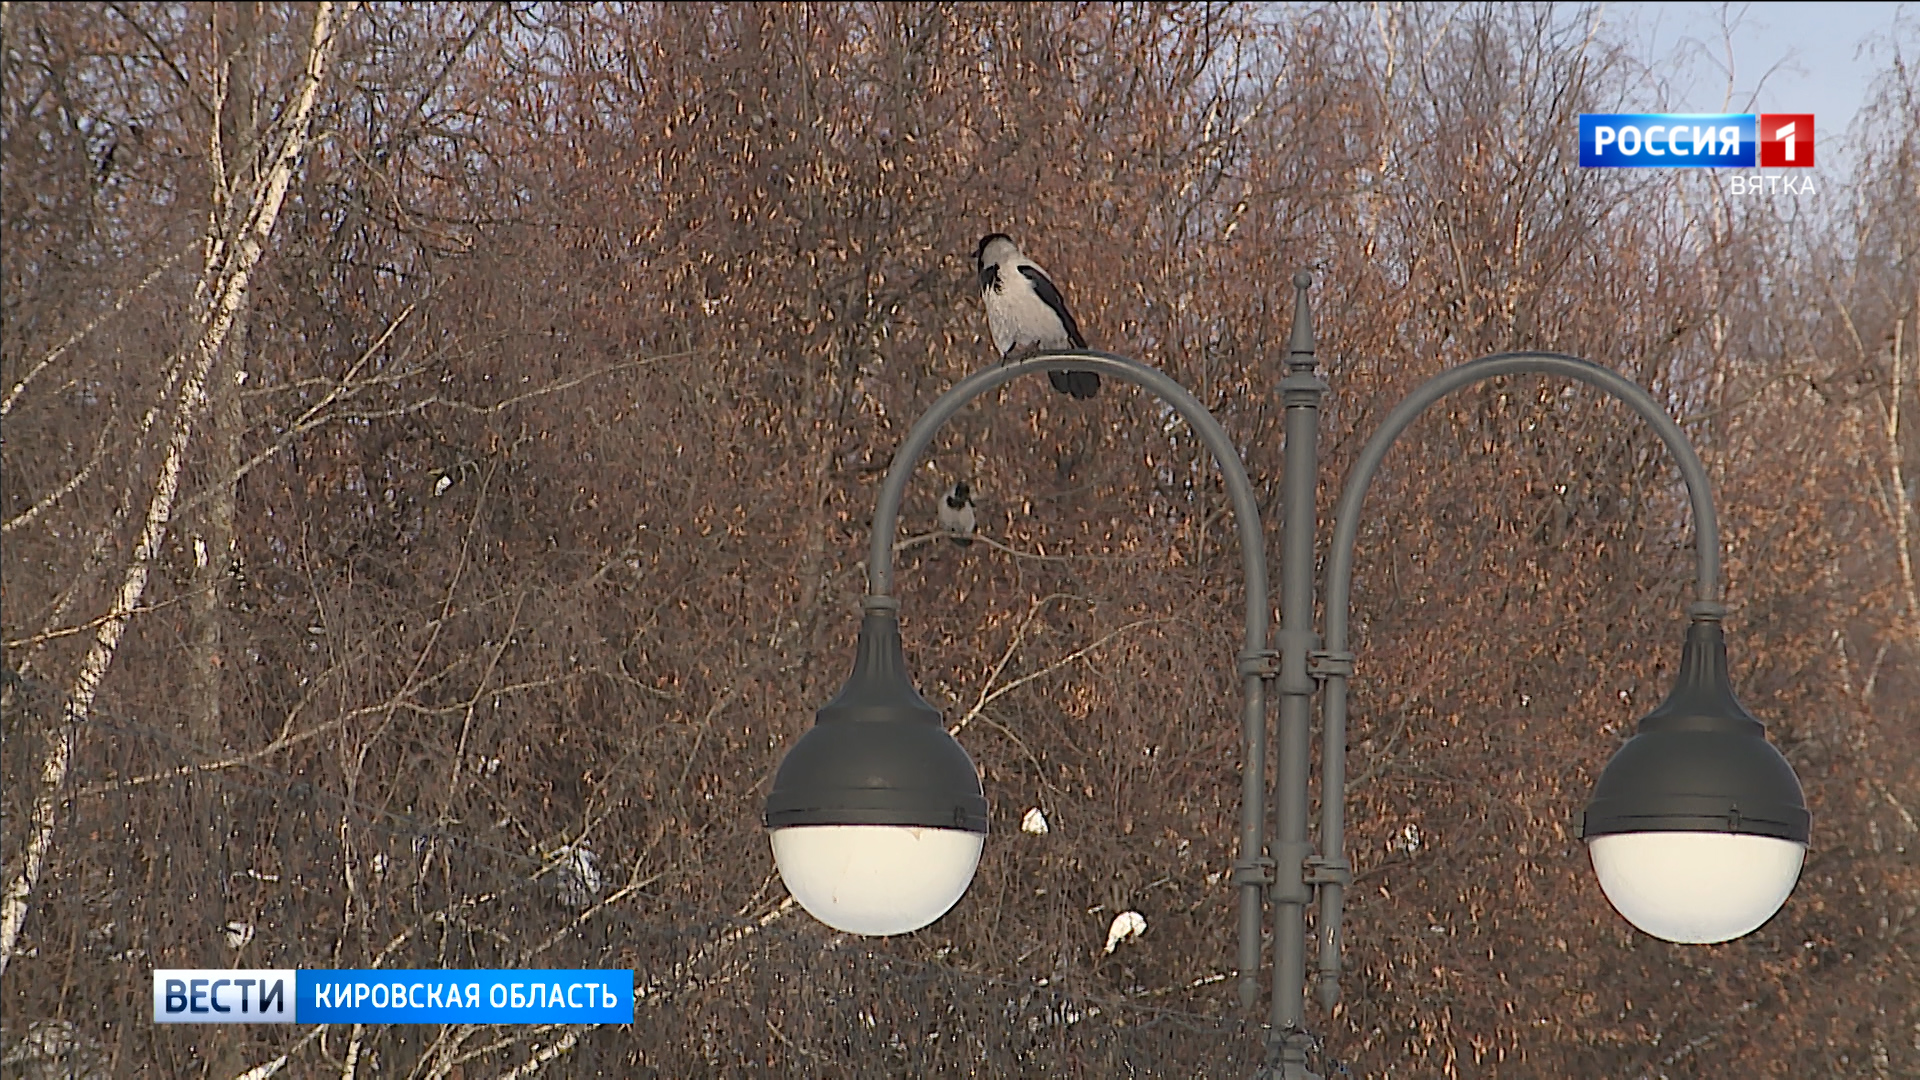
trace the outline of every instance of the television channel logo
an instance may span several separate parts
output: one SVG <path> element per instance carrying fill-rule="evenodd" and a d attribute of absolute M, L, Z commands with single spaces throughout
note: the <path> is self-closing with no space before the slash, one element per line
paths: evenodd
<path fill-rule="evenodd" d="M 153 1014 L 155 1022 L 213 1024 L 260 1023 L 295 1023 L 296 970 L 155 969 L 153 981 Z"/>
<path fill-rule="evenodd" d="M 1814 114 L 1580 114 L 1581 166 L 1589 168 L 1669 168 L 1692 167 L 1744 168 L 1811 168 L 1814 164 Z"/>
<path fill-rule="evenodd" d="M 1759 119 L 1759 163 L 1762 167 L 1777 168 L 1792 168 L 1811 167 L 1815 164 L 1814 147 L 1814 114 L 1760 114 Z"/>

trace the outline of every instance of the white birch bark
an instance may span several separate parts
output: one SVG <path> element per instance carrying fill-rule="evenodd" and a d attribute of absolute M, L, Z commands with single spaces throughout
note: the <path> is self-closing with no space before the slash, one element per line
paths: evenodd
<path fill-rule="evenodd" d="M 1904 448 L 1900 429 L 1902 401 L 1907 385 L 1904 350 L 1906 324 L 1901 321 L 1896 323 L 1892 346 L 1891 383 L 1883 427 L 1888 449 L 1889 485 L 1891 489 L 1896 561 L 1899 569 L 1906 616 L 1906 635 L 1910 646 L 1920 648 L 1920 584 L 1916 581 L 1911 522 L 1916 513 L 1905 473 Z"/>

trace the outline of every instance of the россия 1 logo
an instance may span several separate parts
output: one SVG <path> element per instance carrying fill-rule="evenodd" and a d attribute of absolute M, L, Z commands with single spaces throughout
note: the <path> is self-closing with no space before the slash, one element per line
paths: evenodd
<path fill-rule="evenodd" d="M 1692 167 L 1728 167 L 1811 168 L 1814 164 L 1814 114 L 1580 114 L 1581 167 L 1597 168 Z"/>
<path fill-rule="evenodd" d="M 1763 167 L 1786 167 L 1791 168 L 1810 167 L 1814 166 L 1814 114 L 1761 114 L 1759 118 L 1760 135 L 1759 164 Z"/>

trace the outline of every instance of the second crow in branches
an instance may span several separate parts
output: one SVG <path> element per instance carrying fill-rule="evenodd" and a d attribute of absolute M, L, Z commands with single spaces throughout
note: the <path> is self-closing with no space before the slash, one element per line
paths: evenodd
<path fill-rule="evenodd" d="M 969 485 L 964 479 L 956 482 L 947 494 L 941 499 L 938 509 L 938 520 L 941 527 L 955 544 L 962 546 L 971 545 L 976 527 L 975 511 Z"/>

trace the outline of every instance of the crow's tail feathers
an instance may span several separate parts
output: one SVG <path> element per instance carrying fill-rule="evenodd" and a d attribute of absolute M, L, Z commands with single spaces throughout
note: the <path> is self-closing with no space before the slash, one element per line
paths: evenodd
<path fill-rule="evenodd" d="M 1049 376 L 1050 384 L 1055 391 L 1079 399 L 1091 399 L 1098 394 L 1101 383 L 1099 373 L 1090 371 L 1050 371 Z"/>

